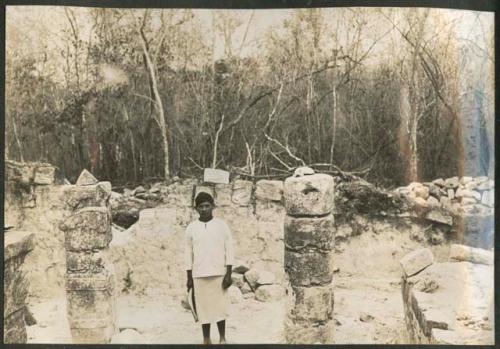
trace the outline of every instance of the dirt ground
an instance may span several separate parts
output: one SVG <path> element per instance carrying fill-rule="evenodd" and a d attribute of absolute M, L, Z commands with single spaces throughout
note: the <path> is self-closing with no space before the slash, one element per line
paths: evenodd
<path fill-rule="evenodd" d="M 382 237 L 368 234 L 355 237 L 335 255 L 335 263 L 340 270 L 334 274 L 334 318 L 335 324 L 334 343 L 338 344 L 361 343 L 385 344 L 408 343 L 405 339 L 404 316 L 400 280 L 399 260 L 404 254 L 421 245 L 398 232 L 387 232 Z M 121 295 L 117 301 L 118 316 L 117 320 L 120 330 L 134 329 L 142 335 L 143 343 L 158 344 L 200 344 L 202 339 L 200 326 L 194 323 L 191 313 L 181 306 L 182 289 L 168 294 L 146 295 Z M 252 299 L 247 299 L 232 305 L 230 317 L 227 322 L 227 341 L 235 344 L 284 343 L 284 321 L 285 309 L 283 300 L 265 303 Z M 71 343 L 69 328 L 66 318 L 66 306 L 64 297 L 36 303 L 32 301 L 32 310 L 38 323 L 28 328 L 29 343 Z M 433 252 L 438 260 L 446 257 L 448 246 L 433 247 Z M 210 335 L 215 343 L 219 340 L 215 325 Z"/>

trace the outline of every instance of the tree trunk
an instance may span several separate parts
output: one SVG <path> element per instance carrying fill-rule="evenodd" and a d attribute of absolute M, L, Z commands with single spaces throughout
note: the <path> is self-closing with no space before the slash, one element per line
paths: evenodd
<path fill-rule="evenodd" d="M 141 27 L 140 32 L 141 41 L 144 55 L 146 60 L 148 71 L 153 86 L 153 92 L 155 100 L 158 113 L 157 117 L 155 119 L 157 122 L 160 129 L 164 154 L 164 179 L 166 180 L 170 179 L 169 157 L 168 128 L 165 119 L 165 114 L 163 104 L 158 89 L 158 82 L 154 66 L 153 65 L 148 48 L 146 39 L 143 31 Z"/>

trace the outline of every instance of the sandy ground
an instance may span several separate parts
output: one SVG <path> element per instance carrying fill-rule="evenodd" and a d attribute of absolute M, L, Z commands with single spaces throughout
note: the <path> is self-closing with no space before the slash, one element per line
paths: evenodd
<path fill-rule="evenodd" d="M 334 344 L 340 344 L 406 344 L 403 306 L 401 290 L 399 260 L 406 253 L 422 245 L 397 232 L 386 232 L 383 237 L 368 234 L 356 237 L 340 252 L 333 258 L 340 270 L 334 274 L 334 319 L 335 323 Z M 142 343 L 159 344 L 200 344 L 202 340 L 200 325 L 194 323 L 191 313 L 181 306 L 181 298 L 182 290 L 172 290 L 170 294 L 148 295 L 121 295 L 117 301 L 117 318 L 119 330 L 134 329 L 142 335 Z M 284 343 L 284 300 L 264 303 L 253 299 L 246 299 L 232 306 L 226 329 L 228 342 L 237 344 L 266 343 Z M 28 327 L 28 343 L 71 343 L 70 335 L 66 316 L 66 306 L 64 297 L 42 302 L 30 301 L 31 307 L 38 324 Z M 437 261 L 447 256 L 448 246 L 438 246 L 432 248 Z M 214 343 L 218 342 L 217 328 L 213 326 L 211 336 Z"/>

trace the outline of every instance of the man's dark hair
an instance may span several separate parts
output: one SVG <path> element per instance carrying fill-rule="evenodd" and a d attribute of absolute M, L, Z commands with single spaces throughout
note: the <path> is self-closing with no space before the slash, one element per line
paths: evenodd
<path fill-rule="evenodd" d="M 196 207 L 205 202 L 210 202 L 208 203 L 214 204 L 214 200 L 212 196 L 208 193 L 204 192 L 199 192 L 195 199 L 195 205 Z"/>

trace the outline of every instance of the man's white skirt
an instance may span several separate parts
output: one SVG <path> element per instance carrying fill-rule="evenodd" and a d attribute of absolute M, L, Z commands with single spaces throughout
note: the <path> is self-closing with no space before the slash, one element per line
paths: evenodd
<path fill-rule="evenodd" d="M 228 312 L 230 301 L 228 291 L 228 289 L 224 290 L 222 287 L 223 276 L 210 276 L 208 277 L 203 277 L 193 278 L 194 284 L 194 291 L 196 311 L 198 317 L 198 321 L 202 324 L 212 323 L 224 320 L 228 317 Z"/>

